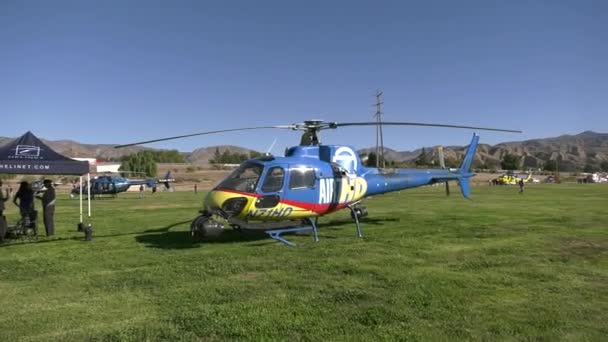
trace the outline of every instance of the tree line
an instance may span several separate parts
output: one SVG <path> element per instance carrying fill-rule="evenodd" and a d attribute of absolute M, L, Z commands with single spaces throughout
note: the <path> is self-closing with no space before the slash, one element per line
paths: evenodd
<path fill-rule="evenodd" d="M 262 156 L 262 153 L 255 151 L 250 151 L 247 155 L 246 153 L 232 152 L 228 150 L 224 150 L 221 154 L 218 147 L 216 149 L 213 156 L 208 160 L 210 164 L 239 164 L 249 159 L 256 158 Z"/>
<path fill-rule="evenodd" d="M 141 151 L 121 158 L 121 165 L 118 171 L 125 171 L 139 173 L 148 177 L 155 177 L 157 173 L 157 163 L 185 163 L 186 161 L 184 155 L 175 150 L 151 151 L 147 150 L 145 151 Z"/>
<path fill-rule="evenodd" d="M 386 159 L 384 163 L 386 167 L 396 167 L 403 168 L 407 167 L 426 168 L 433 168 L 439 166 L 439 161 L 434 162 L 431 155 L 423 148 L 421 152 L 417 157 L 410 161 L 402 162 L 398 162 Z M 517 170 L 522 168 L 520 157 L 514 154 L 506 153 L 500 161 L 500 168 L 503 170 Z M 591 173 L 600 171 L 604 172 L 608 172 L 608 161 L 603 161 L 598 164 L 587 162 L 582 169 L 583 172 Z M 550 159 L 543 162 L 540 166 L 541 170 L 552 172 L 559 171 L 559 160 Z M 367 155 L 363 154 L 359 156 L 364 162 L 364 166 L 372 167 L 376 167 L 377 155 L 373 152 L 369 152 Z M 446 157 L 445 164 L 447 168 L 455 168 L 460 165 L 460 161 L 454 158 Z M 483 169 L 496 169 L 498 165 L 491 165 L 484 163 L 476 166 L 476 168 Z"/>
<path fill-rule="evenodd" d="M 186 163 L 184 155 L 175 150 L 163 151 L 150 151 L 146 150 L 130 155 L 121 158 L 121 166 L 119 170 L 140 173 L 149 177 L 155 177 L 157 172 L 156 163 Z M 232 152 L 228 150 L 221 152 L 217 147 L 213 156 L 209 160 L 209 164 L 239 164 L 249 159 L 256 158 L 264 154 L 254 151 L 247 153 Z M 432 156 L 423 148 L 421 152 L 413 161 L 405 162 L 399 162 L 385 159 L 384 166 L 391 168 L 405 168 L 409 167 L 426 168 L 438 167 L 439 163 L 432 160 Z M 516 170 L 521 168 L 520 159 L 518 156 L 508 153 L 502 157 L 500 164 L 501 169 L 506 170 Z M 586 163 L 581 171 L 591 173 L 599 171 L 608 172 L 608 161 L 603 161 L 598 164 Z M 374 152 L 370 152 L 366 155 L 364 154 L 359 157 L 365 160 L 364 165 L 370 167 L 376 167 L 377 156 Z M 559 165 L 559 160 L 546 160 L 541 167 L 545 171 L 553 172 L 558 171 Z M 445 159 L 446 168 L 454 168 L 459 166 L 460 161 L 449 157 Z M 491 165 L 484 164 L 476 166 L 477 168 L 486 169 L 494 169 L 498 165 Z"/>

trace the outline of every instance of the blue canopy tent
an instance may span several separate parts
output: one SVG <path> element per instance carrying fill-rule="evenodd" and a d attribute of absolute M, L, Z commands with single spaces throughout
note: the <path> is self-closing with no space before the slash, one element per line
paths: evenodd
<path fill-rule="evenodd" d="M 0 174 L 23 174 L 46 175 L 78 175 L 82 185 L 82 176 L 86 174 L 88 180 L 90 180 L 89 165 L 88 161 L 78 161 L 64 156 L 56 152 L 40 140 L 32 133 L 28 131 L 25 134 L 11 142 L 0 147 Z M 81 186 L 80 207 L 80 223 L 83 223 L 83 217 L 82 188 Z M 91 214 L 90 195 L 88 201 L 88 217 L 90 221 Z"/>

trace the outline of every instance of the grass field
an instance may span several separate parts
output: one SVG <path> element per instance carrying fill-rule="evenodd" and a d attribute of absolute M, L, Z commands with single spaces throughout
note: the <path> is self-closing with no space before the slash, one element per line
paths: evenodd
<path fill-rule="evenodd" d="M 189 193 L 158 193 L 139 201 L 136 194 L 126 194 L 117 199 L 94 201 L 94 239 L 86 243 L 75 230 L 78 219 L 77 200 L 60 199 L 56 213 L 57 235 L 50 239 L 16 241 L 0 246 L 0 341 L 97 340 L 314 340 L 518 340 L 522 339 L 606 341 L 608 335 L 608 185 L 528 185 L 525 195 L 518 195 L 516 187 L 473 187 L 473 202 L 454 195 L 446 199 L 442 187 L 429 187 L 375 197 L 366 202 L 371 215 L 363 221 L 363 239 L 356 238 L 354 225 L 346 211 L 320 219 L 320 242 L 314 243 L 310 236 L 289 236 L 298 246 L 289 248 L 258 234 L 229 232 L 218 242 L 192 243 L 189 238 L 189 224 L 202 202 L 202 196 Z M 15 207 L 7 202 L 9 221 L 16 220 Z"/>

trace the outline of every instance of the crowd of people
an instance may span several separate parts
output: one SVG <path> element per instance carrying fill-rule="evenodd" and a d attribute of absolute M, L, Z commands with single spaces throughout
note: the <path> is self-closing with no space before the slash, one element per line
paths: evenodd
<path fill-rule="evenodd" d="M 47 236 L 54 236 L 54 216 L 56 195 L 52 180 L 43 180 L 45 190 L 39 194 L 35 194 L 31 184 L 25 181 L 21 182 L 17 191 L 14 195 L 12 201 L 19 209 L 21 222 L 31 221 L 35 221 L 37 217 L 37 212 L 35 208 L 35 198 L 40 199 L 43 213 L 43 220 Z M 6 208 L 6 202 L 10 199 L 12 192 L 11 188 L 2 189 L 2 181 L 0 181 L 0 242 L 4 239 L 6 235 L 7 223 L 3 213 Z"/>

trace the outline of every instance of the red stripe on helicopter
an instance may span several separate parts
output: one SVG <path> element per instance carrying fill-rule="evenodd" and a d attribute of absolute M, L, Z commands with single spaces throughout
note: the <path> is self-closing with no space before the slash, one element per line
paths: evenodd
<path fill-rule="evenodd" d="M 307 202 L 303 202 L 285 199 L 281 199 L 279 203 L 285 204 L 307 210 L 313 211 L 319 214 L 327 213 L 333 206 L 333 212 L 347 207 L 347 203 L 338 203 L 322 204 Z M 256 193 L 250 193 L 233 190 L 228 190 L 218 189 L 213 191 L 219 191 L 257 198 L 264 196 Z"/>
<path fill-rule="evenodd" d="M 345 208 L 348 205 L 344 203 L 321 204 L 306 202 L 302 202 L 284 199 L 280 200 L 280 204 L 281 203 L 301 208 L 307 210 L 313 211 L 317 213 L 322 214 L 328 212 L 331 208 L 335 211 Z"/>

